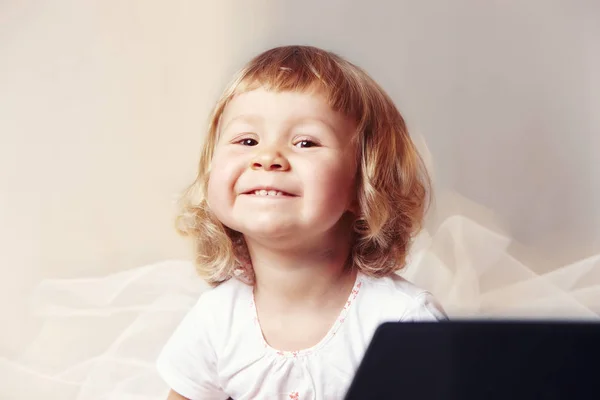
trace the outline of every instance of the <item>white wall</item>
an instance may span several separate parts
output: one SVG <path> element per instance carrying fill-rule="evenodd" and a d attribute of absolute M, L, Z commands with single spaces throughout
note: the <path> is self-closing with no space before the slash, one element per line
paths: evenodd
<path fill-rule="evenodd" d="M 10 322 L 0 328 L 0 352 L 13 355 L 31 338 L 37 327 L 35 320 L 27 316 L 27 299 L 33 286 L 43 278 L 94 276 L 166 259 L 189 256 L 189 244 L 177 236 L 173 228 L 174 198 L 194 177 L 201 139 L 207 122 L 208 112 L 236 66 L 231 63 L 231 55 L 239 52 L 238 29 L 248 27 L 258 39 L 264 31 L 243 20 L 248 16 L 235 11 L 231 2 L 85 1 L 60 1 L 44 2 L 16 0 L 0 3 L 0 314 Z M 268 19 L 267 10 L 258 2 L 255 10 Z"/>
<path fill-rule="evenodd" d="M 594 1 L 494 1 L 460 0 L 428 2 L 307 1 L 265 0 L 259 2 L 135 1 L 52 1 L 13 0 L 0 3 L 0 313 L 12 323 L 0 331 L 0 352 L 14 354 L 36 330 L 35 321 L 25 316 L 27 295 L 42 278 L 99 275 L 164 259 L 189 256 L 187 245 L 172 231 L 173 197 L 192 179 L 208 110 L 232 72 L 250 56 L 275 44 L 308 43 L 334 50 L 365 67 L 394 96 L 415 134 L 423 134 L 433 154 L 439 187 L 459 193 L 494 211 L 520 243 L 548 260 L 548 269 L 600 251 L 600 172 L 597 160 L 600 149 L 600 69 L 600 5 Z"/>
<path fill-rule="evenodd" d="M 544 260 L 548 269 L 600 252 L 600 55 L 600 2 L 528 0 L 498 1 L 459 0 L 378 2 L 331 0 L 326 2 L 312 1 L 279 1 L 271 44 L 294 42 L 313 43 L 339 52 L 366 68 L 393 96 L 415 134 L 423 135 L 432 153 L 439 190 L 452 190 L 492 210 L 519 242 Z"/>

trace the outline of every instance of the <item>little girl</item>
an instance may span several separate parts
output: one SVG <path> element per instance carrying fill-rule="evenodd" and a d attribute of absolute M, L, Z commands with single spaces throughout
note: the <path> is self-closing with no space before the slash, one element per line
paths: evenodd
<path fill-rule="evenodd" d="M 429 182 L 422 162 L 408 134 L 402 117 L 387 94 L 361 69 L 334 54 L 313 47 L 291 46 L 272 49 L 256 57 L 238 74 L 216 105 L 200 160 L 198 176 L 186 195 L 180 228 L 195 239 L 198 271 L 214 287 L 202 296 L 170 338 L 156 364 L 161 375 L 172 389 L 168 399 L 338 399 L 343 398 L 376 328 L 383 322 L 438 320 L 446 317 L 429 292 L 420 290 L 396 274 L 404 265 L 411 240 L 421 227 L 428 196 Z"/>

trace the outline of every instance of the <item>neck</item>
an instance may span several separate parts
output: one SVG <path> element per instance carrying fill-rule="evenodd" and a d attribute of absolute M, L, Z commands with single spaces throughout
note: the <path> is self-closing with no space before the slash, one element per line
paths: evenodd
<path fill-rule="evenodd" d="M 246 241 L 252 262 L 255 278 L 255 295 L 272 304 L 277 304 L 278 308 L 286 309 L 297 306 L 318 305 L 330 298 L 339 298 L 340 291 L 344 291 L 353 285 L 356 274 L 348 265 L 349 256 L 351 248 L 351 231 L 350 227 L 342 226 L 340 231 L 331 233 L 330 237 L 322 238 L 293 247 L 279 248 L 274 248 L 265 242 L 246 237 Z M 339 232 L 348 232 L 340 236 Z"/>

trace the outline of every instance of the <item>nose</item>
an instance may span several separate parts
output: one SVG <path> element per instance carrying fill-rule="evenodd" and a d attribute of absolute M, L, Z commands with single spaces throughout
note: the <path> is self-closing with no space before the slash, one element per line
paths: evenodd
<path fill-rule="evenodd" d="M 256 170 L 262 169 L 268 171 L 286 171 L 290 169 L 289 163 L 286 157 L 283 156 L 280 152 L 273 149 L 265 149 L 254 156 L 251 162 L 251 169 Z"/>

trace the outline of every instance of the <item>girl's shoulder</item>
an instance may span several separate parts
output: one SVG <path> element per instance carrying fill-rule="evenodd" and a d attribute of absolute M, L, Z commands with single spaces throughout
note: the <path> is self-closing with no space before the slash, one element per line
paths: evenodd
<path fill-rule="evenodd" d="M 231 278 L 215 287 L 208 289 L 200 295 L 194 308 L 198 309 L 204 314 L 209 314 L 216 317 L 222 322 L 224 322 L 224 316 L 233 316 L 236 310 L 246 309 L 251 304 L 253 298 L 251 286 L 235 278 Z"/>
<path fill-rule="evenodd" d="M 414 300 L 428 293 L 429 292 L 415 285 L 403 277 L 397 274 L 393 274 L 385 277 L 372 277 L 360 273 L 359 278 L 362 282 L 365 291 L 373 292 L 374 295 L 398 297 L 409 301 Z"/>
<path fill-rule="evenodd" d="M 415 285 L 396 273 L 386 277 L 375 278 L 361 274 L 360 278 L 362 285 L 363 298 L 361 302 L 364 305 L 363 310 L 369 309 L 372 311 L 376 307 L 391 320 L 399 320 L 403 321 L 412 320 L 441 320 L 447 318 L 443 308 L 430 292 Z"/>
<path fill-rule="evenodd" d="M 218 331 L 232 328 L 234 324 L 235 318 L 242 314 L 248 314 L 247 310 L 252 303 L 252 287 L 235 278 L 231 278 L 217 286 L 206 290 L 201 294 L 188 314 L 194 315 L 197 321 L 203 321 L 206 328 Z"/>
<path fill-rule="evenodd" d="M 208 289 L 200 295 L 198 302 L 202 302 L 202 303 L 212 307 L 220 307 L 232 305 L 249 297 L 252 298 L 252 287 L 245 283 L 234 277 L 227 280 L 215 287 Z"/>

